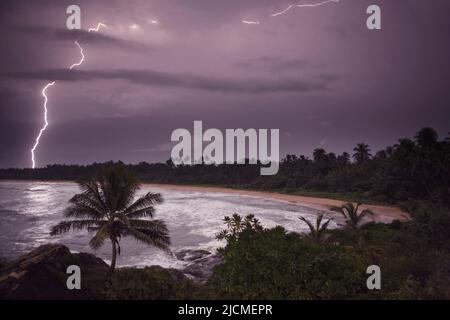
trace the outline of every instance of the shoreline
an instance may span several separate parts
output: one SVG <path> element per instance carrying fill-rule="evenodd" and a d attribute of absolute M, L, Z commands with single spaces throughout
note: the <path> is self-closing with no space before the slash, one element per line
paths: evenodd
<path fill-rule="evenodd" d="M 189 185 L 163 184 L 142 182 L 141 186 L 179 191 L 221 193 L 255 197 L 257 198 L 268 199 L 296 204 L 305 206 L 319 210 L 326 211 L 328 214 L 335 215 L 339 214 L 329 210 L 331 206 L 340 206 L 348 201 L 338 200 L 334 199 L 294 195 L 280 193 L 267 191 L 251 190 L 235 189 L 224 187 Z M 359 208 L 364 209 L 369 209 L 373 211 L 374 215 L 367 218 L 369 221 L 389 223 L 395 220 L 405 221 L 409 220 L 409 215 L 398 207 L 381 205 L 374 205 L 364 204 Z M 5 179 L 0 182 L 32 182 L 55 183 L 76 183 L 76 181 L 68 180 L 23 180 Z"/>
<path fill-rule="evenodd" d="M 142 186 L 153 188 L 158 188 L 179 191 L 205 192 L 216 193 L 221 193 L 247 196 L 280 201 L 301 205 L 324 211 L 333 215 L 338 215 L 338 213 L 330 211 L 330 206 L 339 206 L 347 202 L 333 199 L 293 195 L 264 191 L 254 191 L 250 190 L 234 189 L 223 187 L 212 187 L 200 186 L 180 185 L 164 184 L 142 183 Z M 408 214 L 397 207 L 378 205 L 361 205 L 360 209 L 369 209 L 374 212 L 374 216 L 367 218 L 370 221 L 389 223 L 395 220 L 405 221 L 409 220 Z"/>

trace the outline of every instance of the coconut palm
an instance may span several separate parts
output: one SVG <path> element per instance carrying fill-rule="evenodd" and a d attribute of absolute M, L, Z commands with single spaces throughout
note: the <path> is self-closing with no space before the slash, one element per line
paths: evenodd
<path fill-rule="evenodd" d="M 332 221 L 330 220 L 329 220 L 322 224 L 322 222 L 324 215 L 322 212 L 316 219 L 316 225 L 315 225 L 304 217 L 300 217 L 299 219 L 305 222 L 308 226 L 310 230 L 310 232 L 309 237 L 314 241 L 318 243 L 324 242 L 326 239 L 325 237 L 329 223 Z"/>
<path fill-rule="evenodd" d="M 357 163 L 363 163 L 369 160 L 370 160 L 371 156 L 370 151 L 371 151 L 368 145 L 364 143 L 358 143 L 354 149 L 352 150 L 356 153 L 353 154 L 353 157 Z"/>
<path fill-rule="evenodd" d="M 238 214 L 234 213 L 231 217 L 225 216 L 223 220 L 227 228 L 227 229 L 223 230 L 216 235 L 216 239 L 223 240 L 232 241 L 237 239 L 241 233 L 245 230 L 253 230 L 258 232 L 264 230 L 259 220 L 255 218 L 255 216 L 251 214 L 246 216 L 244 218 Z"/>
<path fill-rule="evenodd" d="M 353 203 L 349 202 L 345 204 L 339 207 L 340 206 L 333 206 L 329 209 L 332 211 L 337 212 L 342 214 L 346 220 L 347 227 L 351 228 L 352 229 L 357 229 L 359 225 L 363 218 L 369 215 L 374 215 L 374 214 L 371 210 L 367 209 L 365 209 L 358 213 L 361 203 L 359 203 L 355 206 Z"/>
<path fill-rule="evenodd" d="M 139 184 L 135 176 L 123 166 L 116 166 L 101 170 L 95 178 L 78 182 L 82 193 L 76 195 L 69 201 L 70 205 L 65 211 L 64 216 L 69 219 L 54 226 L 51 231 L 51 235 L 57 235 L 76 230 L 87 230 L 95 233 L 89 244 L 94 249 L 100 248 L 106 241 L 110 241 L 112 246 L 111 271 L 115 269 L 117 255 L 121 253 L 119 242 L 122 237 L 130 236 L 141 242 L 167 251 L 170 241 L 167 228 L 164 222 L 160 220 L 153 220 L 156 204 L 160 204 L 163 200 L 160 194 L 150 192 L 134 201 L 135 192 L 139 189 Z"/>

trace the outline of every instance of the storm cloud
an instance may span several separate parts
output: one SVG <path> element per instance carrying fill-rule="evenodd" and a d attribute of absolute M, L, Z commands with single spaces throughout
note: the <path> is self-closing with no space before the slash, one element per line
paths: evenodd
<path fill-rule="evenodd" d="M 89 32 L 85 30 L 70 30 L 45 26 L 20 26 L 16 28 L 18 31 L 28 35 L 50 40 L 63 41 L 79 41 L 85 44 L 95 45 L 132 50 L 150 50 L 155 48 L 141 43 L 110 36 L 99 32 Z"/>
<path fill-rule="evenodd" d="M 342 0 L 331 5 L 295 9 L 275 17 L 270 15 L 288 7 L 290 0 L 78 0 L 82 17 L 82 30 L 65 30 L 69 0 L 1 0 L 0 5 L 0 31 L 2 42 L 0 54 L 0 167 L 30 167 L 30 149 L 44 121 L 42 89 L 52 80 L 58 83 L 47 90 L 49 124 L 36 153 L 38 166 L 56 163 L 87 163 L 112 160 L 134 163 L 142 161 L 166 161 L 170 156 L 170 134 L 176 128 L 192 129 L 193 121 L 202 120 L 206 129 L 250 128 L 279 129 L 281 156 L 288 153 L 311 155 L 314 148 L 324 147 L 331 152 L 351 151 L 357 142 L 370 144 L 373 153 L 403 137 L 412 137 L 420 127 L 431 126 L 444 138 L 450 130 L 450 94 L 448 88 L 450 82 L 449 1 L 399 0 L 376 0 L 382 11 L 382 30 L 371 31 L 366 28 L 367 7 L 374 3 L 370 0 Z M 109 26 L 96 33 L 86 31 L 100 22 Z M 81 55 L 75 40 L 83 47 L 85 59 L 71 71 L 68 66 L 80 63 Z M 260 25 L 245 25 L 241 20 L 258 20 Z"/>
<path fill-rule="evenodd" d="M 197 89 L 215 92 L 252 94 L 280 92 L 291 92 L 304 93 L 328 90 L 337 77 L 331 75 L 325 76 L 319 76 L 314 79 L 305 80 L 295 79 L 243 79 L 235 80 L 215 78 L 189 74 L 174 74 L 148 70 L 128 70 L 124 69 L 114 70 L 104 70 L 90 71 L 60 69 L 56 70 L 46 70 L 34 72 L 19 72 L 5 75 L 9 77 L 17 79 L 58 81 L 84 81 L 107 80 L 121 80 L 140 85 L 149 86 L 175 87 L 180 88 Z"/>

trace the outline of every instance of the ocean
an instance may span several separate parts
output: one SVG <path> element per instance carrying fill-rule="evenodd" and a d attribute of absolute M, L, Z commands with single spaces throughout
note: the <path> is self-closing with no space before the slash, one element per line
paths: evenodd
<path fill-rule="evenodd" d="M 224 228 L 223 217 L 235 213 L 242 215 L 254 214 L 266 228 L 280 225 L 291 231 L 300 232 L 308 232 L 306 224 L 299 219 L 300 215 L 314 222 L 319 210 L 291 203 L 252 196 L 210 192 L 169 190 L 161 187 L 143 186 L 137 196 L 150 191 L 162 193 L 164 203 L 156 207 L 155 218 L 164 220 L 168 226 L 172 243 L 171 248 L 173 253 L 185 250 L 207 250 L 213 252 L 225 242 L 216 240 L 215 235 Z M 43 244 L 50 243 L 60 243 L 66 245 L 73 252 L 91 252 L 109 263 L 111 251 L 109 242 L 96 252 L 87 245 L 92 235 L 85 231 L 73 232 L 60 236 L 51 237 L 49 233 L 52 226 L 63 220 L 63 213 L 68 204 L 68 200 L 79 191 L 78 186 L 70 182 L 34 182 L 6 181 L 0 183 L 0 258 L 13 259 Z M 177 259 L 175 255 L 141 244 L 130 238 L 122 238 L 121 243 L 122 254 L 117 259 L 117 266 L 142 266 L 155 265 L 180 269 L 185 266 L 185 262 Z M 330 228 L 336 227 L 336 223 L 332 220 Z"/>

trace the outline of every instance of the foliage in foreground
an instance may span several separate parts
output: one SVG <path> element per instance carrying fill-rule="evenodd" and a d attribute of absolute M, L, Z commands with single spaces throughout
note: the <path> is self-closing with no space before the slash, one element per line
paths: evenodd
<path fill-rule="evenodd" d="M 169 300 L 180 299 L 185 300 L 194 298 L 197 289 L 191 280 L 187 279 L 180 271 L 172 270 L 166 270 L 160 267 L 154 266 L 141 269 L 133 268 L 126 268 L 120 269 L 114 274 L 110 283 L 107 288 L 104 298 L 114 300 Z"/>
<path fill-rule="evenodd" d="M 364 273 L 363 265 L 356 255 L 346 252 L 344 248 L 333 245 L 321 245 L 302 239 L 298 234 L 288 233 L 281 226 L 271 229 L 259 231 L 247 229 L 240 234 L 238 240 L 230 242 L 221 252 L 225 259 L 225 264 L 216 268 L 211 284 L 211 288 L 219 298 L 231 299 L 315 299 L 345 298 L 355 295 L 360 291 Z"/>
<path fill-rule="evenodd" d="M 331 219 L 327 220 L 326 222 L 322 223 L 324 217 L 324 213 L 322 213 L 317 216 L 315 225 L 304 217 L 300 217 L 300 220 L 306 223 L 310 231 L 308 237 L 312 240 L 318 243 L 320 243 L 325 241 L 329 238 L 327 238 L 328 226 L 331 221 Z"/>
<path fill-rule="evenodd" d="M 330 239 L 325 243 L 320 243 L 294 233 L 290 233 L 281 227 L 270 229 L 262 229 L 259 224 L 250 225 L 237 232 L 228 223 L 228 230 L 222 233 L 234 235 L 227 238 L 227 246 L 219 251 L 225 261 L 223 265 L 217 267 L 208 288 L 213 298 L 241 299 L 450 299 L 450 252 L 443 238 L 450 227 L 449 212 L 434 212 L 429 208 L 422 207 L 418 214 L 411 221 L 403 223 L 396 221 L 390 224 L 370 223 L 362 226 L 358 229 L 341 229 L 329 231 Z M 367 278 L 366 270 L 369 265 L 379 265 L 382 272 L 382 290 L 367 290 L 366 282 Z"/>
<path fill-rule="evenodd" d="M 219 252 L 223 257 L 225 263 L 215 269 L 212 279 L 205 285 L 195 284 L 179 271 L 157 267 L 137 268 L 120 268 L 112 274 L 107 275 L 108 265 L 100 264 L 87 254 L 79 254 L 53 261 L 54 266 L 73 264 L 82 265 L 81 260 L 95 262 L 83 269 L 84 287 L 90 294 L 80 297 L 84 299 L 237 299 L 450 299 L 450 252 L 448 245 L 450 222 L 448 210 L 434 211 L 421 203 L 411 221 L 402 223 L 397 220 L 390 224 L 370 223 L 361 226 L 357 229 L 345 229 L 327 230 L 327 242 L 318 242 L 307 236 L 288 232 L 281 227 L 264 229 L 253 215 L 243 218 L 236 214 L 225 220 L 227 229 L 218 235 L 228 242 Z M 366 267 L 374 264 L 381 267 L 381 290 L 369 291 L 366 286 Z M 59 287 L 65 288 L 66 274 L 64 268 L 51 273 Z M 42 277 L 37 277 L 35 282 L 41 285 Z M 46 291 L 50 283 L 46 280 Z"/>

